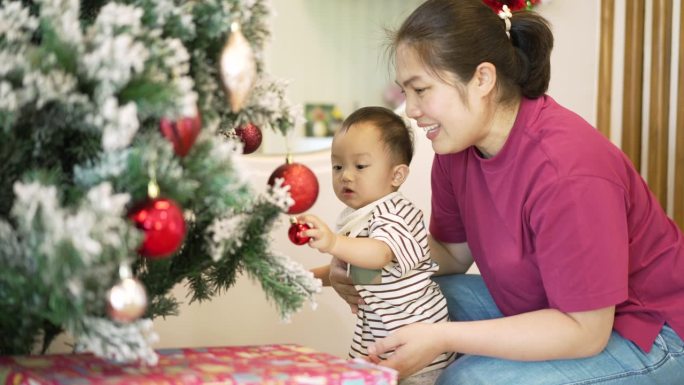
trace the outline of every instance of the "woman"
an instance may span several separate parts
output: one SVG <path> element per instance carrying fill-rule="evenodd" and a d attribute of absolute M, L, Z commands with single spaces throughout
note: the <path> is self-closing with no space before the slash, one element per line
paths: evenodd
<path fill-rule="evenodd" d="M 440 265 L 440 274 L 456 274 L 436 278 L 448 301 L 452 323 L 406 326 L 368 348 L 375 355 L 394 350 L 392 357 L 379 363 L 399 370 L 402 377 L 418 371 L 442 352 L 456 352 L 462 354 L 440 377 L 437 384 L 676 384 L 684 379 L 684 240 L 682 233 L 667 216 L 627 157 L 579 116 L 561 106 L 545 93 L 548 88 L 553 37 L 545 20 L 533 12 L 511 14 L 505 9 L 497 15 L 479 0 L 428 0 L 413 12 L 394 35 L 392 43 L 398 83 L 406 93 L 406 114 L 424 129 L 436 153 L 432 170 L 431 254 Z M 358 297 L 345 279 L 339 261 L 334 261 L 329 280 L 349 303 L 358 303 Z M 476 261 L 482 276 L 462 274 Z"/>

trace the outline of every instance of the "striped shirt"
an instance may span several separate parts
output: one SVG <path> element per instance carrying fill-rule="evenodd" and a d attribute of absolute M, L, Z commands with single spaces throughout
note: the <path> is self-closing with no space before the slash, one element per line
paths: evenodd
<path fill-rule="evenodd" d="M 391 199 L 382 201 L 373 209 L 367 226 L 356 237 L 368 237 L 385 242 L 393 252 L 394 256 L 391 262 L 382 268 L 380 284 L 354 285 L 366 304 L 359 307 L 354 335 L 350 350 L 350 358 L 363 358 L 368 356 L 367 347 L 376 340 L 383 338 L 402 326 L 414 323 L 425 323 L 448 322 L 448 314 L 446 301 L 439 287 L 430 277 L 439 267 L 430 259 L 426 228 L 424 223 L 422 211 L 398 193 Z M 424 369 L 420 373 L 445 367 L 453 360 L 454 353 L 443 353 Z M 392 352 L 381 355 L 381 359 L 387 358 Z"/>

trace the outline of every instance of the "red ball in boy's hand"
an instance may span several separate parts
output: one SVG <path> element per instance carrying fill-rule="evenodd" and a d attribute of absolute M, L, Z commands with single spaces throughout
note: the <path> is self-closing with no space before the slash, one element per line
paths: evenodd
<path fill-rule="evenodd" d="M 305 223 L 298 223 L 294 222 L 296 223 L 292 223 L 288 231 L 289 238 L 294 244 L 298 245 L 302 245 L 307 243 L 310 239 L 310 237 L 305 236 L 301 233 L 304 231 L 310 229 L 309 225 Z"/>

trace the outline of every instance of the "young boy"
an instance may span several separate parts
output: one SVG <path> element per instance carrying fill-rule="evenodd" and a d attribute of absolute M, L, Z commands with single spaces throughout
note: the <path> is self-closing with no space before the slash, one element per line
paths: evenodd
<path fill-rule="evenodd" d="M 398 189 L 407 178 L 413 151 L 411 134 L 405 122 L 391 110 L 381 107 L 365 107 L 356 111 L 345 120 L 333 139 L 331 153 L 334 193 L 347 207 L 340 215 L 337 225 L 337 233 L 333 233 L 327 225 L 314 215 L 302 215 L 297 218 L 299 222 L 308 223 L 313 227 L 302 234 L 311 237 L 308 245 L 347 263 L 356 288 L 364 303 L 358 307 L 356 326 L 349 357 L 369 359 L 367 346 L 406 324 L 448 322 L 446 302 L 437 284 L 430 279 L 438 266 L 430 259 L 425 225 L 422 212 L 399 193 Z M 401 384 L 433 384 L 441 370 L 451 362 L 453 355 L 445 353 L 441 355 L 417 375 L 403 380 Z M 326 283 L 329 266 L 314 269 L 315 274 Z"/>

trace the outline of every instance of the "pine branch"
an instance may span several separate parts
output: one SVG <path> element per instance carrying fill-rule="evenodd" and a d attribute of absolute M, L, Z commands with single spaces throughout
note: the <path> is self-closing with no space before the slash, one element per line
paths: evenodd
<path fill-rule="evenodd" d="M 133 101 L 137 106 L 138 112 L 141 120 L 152 117 L 157 119 L 162 116 L 169 104 L 179 97 L 175 89 L 167 84 L 150 80 L 150 79 L 139 77 L 131 81 L 121 91 L 119 95 L 120 103 L 125 104 Z"/>
<path fill-rule="evenodd" d="M 179 314 L 178 310 L 179 304 L 175 297 L 169 296 L 162 296 L 158 295 L 148 299 L 148 308 L 146 309 L 145 318 L 149 318 L 152 319 L 158 317 L 166 318 L 168 316 L 176 316 Z"/>
<path fill-rule="evenodd" d="M 320 290 L 320 282 L 313 283 L 313 275 L 300 265 L 283 256 L 268 251 L 266 245 L 265 234 L 269 234 L 281 210 L 276 206 L 265 202 L 256 206 L 254 220 L 250 222 L 246 230 L 246 236 L 255 242 L 249 242 L 252 247 L 244 248 L 240 251 L 243 256 L 243 266 L 252 278 L 259 280 L 266 296 L 274 302 L 282 318 L 286 319 L 301 307 L 305 300 L 311 299 L 313 294 Z"/>

